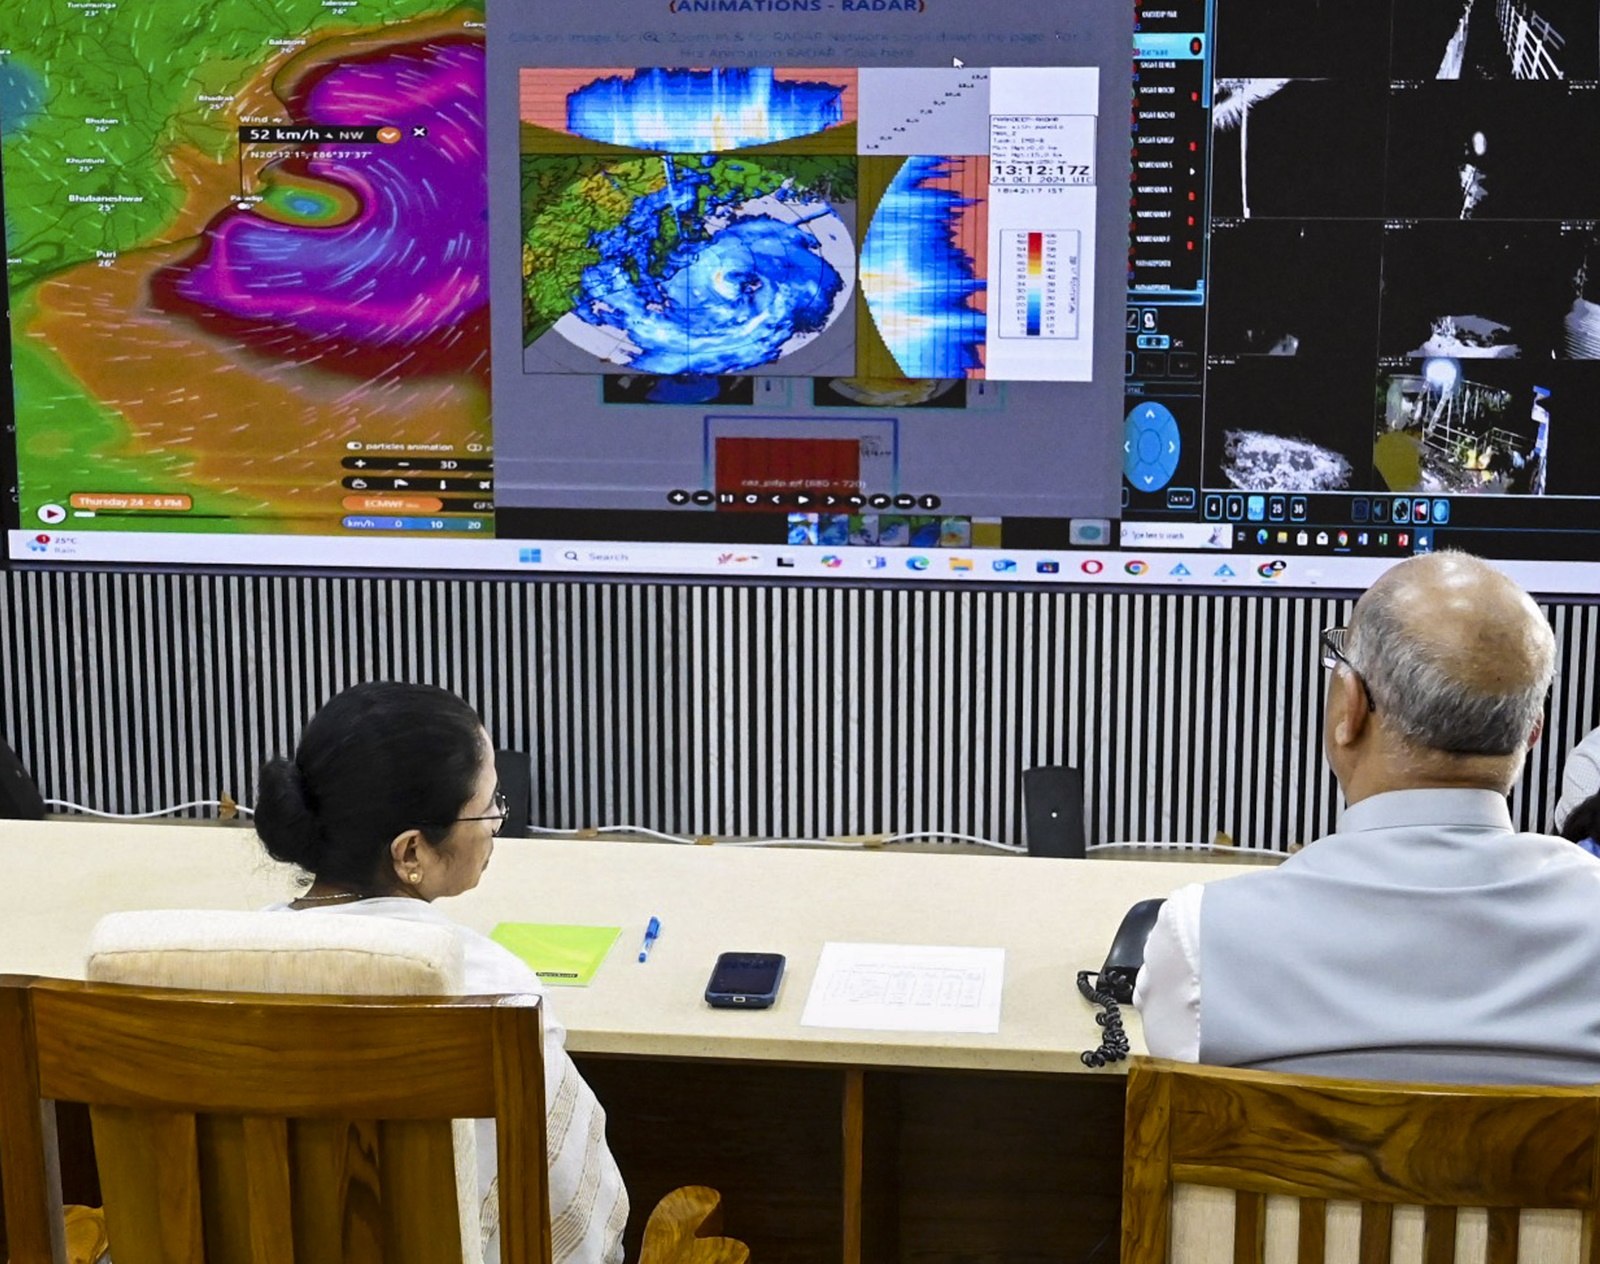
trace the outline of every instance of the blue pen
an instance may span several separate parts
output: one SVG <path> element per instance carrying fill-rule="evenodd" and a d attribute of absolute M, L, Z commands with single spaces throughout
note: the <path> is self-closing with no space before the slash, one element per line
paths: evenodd
<path fill-rule="evenodd" d="M 638 960 L 641 964 L 647 961 L 660 932 L 660 919 L 652 915 L 647 926 L 638 956 Z"/>

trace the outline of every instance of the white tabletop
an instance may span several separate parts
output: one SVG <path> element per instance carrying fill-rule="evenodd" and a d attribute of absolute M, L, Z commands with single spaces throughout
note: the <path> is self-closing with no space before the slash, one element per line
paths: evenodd
<path fill-rule="evenodd" d="M 1099 966 L 1125 909 L 1136 900 L 1249 871 L 1222 864 L 688 846 L 630 841 L 502 840 L 478 889 L 439 905 L 462 924 L 486 932 L 502 920 L 621 926 L 622 934 L 588 988 L 550 988 L 550 1006 L 567 1026 L 572 1052 L 883 1066 L 1058 1072 L 1084 1072 L 1077 1053 L 1100 1039 L 1091 1008 L 1076 992 L 1076 971 Z M 254 908 L 287 897 L 295 886 L 292 872 L 265 858 L 252 831 L 227 827 L 0 821 L 0 866 L 7 879 L 0 905 L 0 972 L 81 977 L 83 947 L 97 918 L 112 910 L 147 908 Z M 800 1020 L 822 944 L 831 941 L 1000 947 L 1006 950 L 1001 1030 L 993 1035 L 894 1033 L 803 1027 Z M 713 961 L 727 950 L 783 952 L 788 967 L 777 1004 L 767 1011 L 713 1010 L 701 998 Z M 639 940 L 651 915 L 661 918 L 662 933 L 647 964 L 636 961 Z M 1125 1012 L 1135 1051 L 1143 1046 L 1136 1013 Z"/>

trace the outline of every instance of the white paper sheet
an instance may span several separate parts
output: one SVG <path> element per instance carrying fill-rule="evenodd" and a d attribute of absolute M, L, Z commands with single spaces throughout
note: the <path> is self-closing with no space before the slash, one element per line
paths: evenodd
<path fill-rule="evenodd" d="M 824 945 L 801 1021 L 802 1025 L 872 1030 L 958 1033 L 994 1033 L 999 1031 L 1005 950 L 992 948 L 830 942 Z"/>

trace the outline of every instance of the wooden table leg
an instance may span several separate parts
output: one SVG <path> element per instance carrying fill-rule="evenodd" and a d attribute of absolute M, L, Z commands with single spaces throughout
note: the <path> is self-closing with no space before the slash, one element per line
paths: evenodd
<path fill-rule="evenodd" d="M 845 1264 L 891 1264 L 898 1259 L 898 1216 L 897 1180 L 899 1132 L 897 1079 L 892 1074 L 850 1069 L 845 1072 L 842 1125 L 843 1211 L 844 1233 L 841 1256 Z"/>

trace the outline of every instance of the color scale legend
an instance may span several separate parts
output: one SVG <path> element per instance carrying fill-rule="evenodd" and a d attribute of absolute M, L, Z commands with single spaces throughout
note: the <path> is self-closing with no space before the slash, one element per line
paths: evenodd
<path fill-rule="evenodd" d="M 1058 339 L 1073 340 L 1079 337 L 1080 235 L 1076 230 L 1027 231 L 1001 230 L 1002 278 L 1008 298 L 1000 304 L 1000 334 L 1002 338 Z"/>

